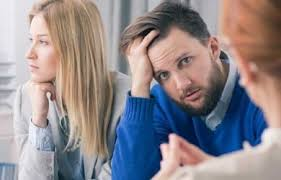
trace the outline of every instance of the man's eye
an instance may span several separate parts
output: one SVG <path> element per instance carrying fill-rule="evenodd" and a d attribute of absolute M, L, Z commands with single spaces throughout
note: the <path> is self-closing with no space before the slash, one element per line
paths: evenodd
<path fill-rule="evenodd" d="M 169 76 L 170 75 L 166 72 L 161 72 L 163 73 L 160 73 L 158 77 L 160 78 L 158 79 L 162 81 L 163 80 L 167 80 Z"/>
<path fill-rule="evenodd" d="M 183 58 L 180 62 L 180 65 L 184 65 L 188 64 L 192 62 L 192 58 L 190 57 L 185 57 L 187 58 Z"/>

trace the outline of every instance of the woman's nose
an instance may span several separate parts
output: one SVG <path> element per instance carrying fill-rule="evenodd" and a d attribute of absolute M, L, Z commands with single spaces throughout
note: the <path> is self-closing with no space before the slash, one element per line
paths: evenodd
<path fill-rule="evenodd" d="M 34 60 L 36 57 L 36 55 L 33 44 L 27 51 L 25 55 L 26 59 L 30 60 Z"/>

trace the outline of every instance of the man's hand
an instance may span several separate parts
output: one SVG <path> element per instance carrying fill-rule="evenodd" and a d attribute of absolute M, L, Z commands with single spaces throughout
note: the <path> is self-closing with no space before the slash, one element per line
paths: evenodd
<path fill-rule="evenodd" d="M 212 158 L 211 156 L 207 154 L 202 151 L 197 147 L 189 143 L 182 138 L 172 133 L 169 137 L 169 144 L 162 144 L 160 148 L 161 148 L 162 158 L 160 171 L 153 177 L 153 180 L 163 180 L 168 179 L 171 177 L 178 167 L 186 165 L 193 166 L 191 165 L 196 165 Z"/>
<path fill-rule="evenodd" d="M 135 39 L 128 47 L 126 53 L 127 58 L 129 62 L 130 67 L 132 74 L 132 85 L 131 94 L 132 96 L 141 97 L 149 97 L 150 88 L 150 84 L 152 80 L 153 76 L 153 71 L 152 66 L 147 53 L 147 49 L 150 44 L 153 40 L 159 33 L 155 30 L 152 30 L 148 35 L 143 38 L 140 37 Z"/>

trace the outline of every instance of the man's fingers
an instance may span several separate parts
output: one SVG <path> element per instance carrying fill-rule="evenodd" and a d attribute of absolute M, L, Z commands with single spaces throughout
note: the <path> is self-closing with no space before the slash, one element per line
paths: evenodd
<path fill-rule="evenodd" d="M 141 43 L 141 45 L 143 48 L 147 48 L 154 38 L 158 36 L 159 35 L 159 31 L 155 30 L 153 30 L 147 34 L 143 39 Z"/>
<path fill-rule="evenodd" d="M 127 57 L 128 55 L 132 54 L 133 51 L 137 49 L 140 45 L 143 39 L 143 37 L 139 37 L 135 39 L 128 45 L 126 52 Z"/>
<path fill-rule="evenodd" d="M 147 48 L 154 38 L 158 36 L 159 34 L 160 33 L 156 30 L 154 30 L 150 31 L 145 37 L 138 37 L 133 40 L 128 46 L 125 53 L 126 53 L 127 56 L 131 56 L 129 55 L 132 54 L 134 50 L 140 50 L 142 52 L 143 49 L 147 49 Z"/>

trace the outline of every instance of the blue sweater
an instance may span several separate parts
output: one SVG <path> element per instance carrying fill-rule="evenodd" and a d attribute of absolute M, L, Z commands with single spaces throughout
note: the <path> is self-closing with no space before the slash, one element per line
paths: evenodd
<path fill-rule="evenodd" d="M 117 138 L 112 160 L 112 180 L 143 180 L 150 179 L 160 168 L 161 155 L 159 147 L 161 143 L 168 141 L 168 134 L 175 133 L 184 138 L 191 143 L 196 145 L 207 153 L 215 156 L 241 149 L 244 141 L 248 141 L 252 145 L 256 145 L 260 143 L 261 139 L 261 135 L 266 126 L 262 113 L 250 100 L 242 87 L 236 82 L 230 104 L 224 118 L 214 131 L 210 130 L 199 117 L 192 117 L 174 103 L 167 95 L 160 85 L 155 85 L 152 89 L 151 94 L 153 98 L 140 98 L 132 97 L 128 95 L 125 110 L 117 130 Z"/>

